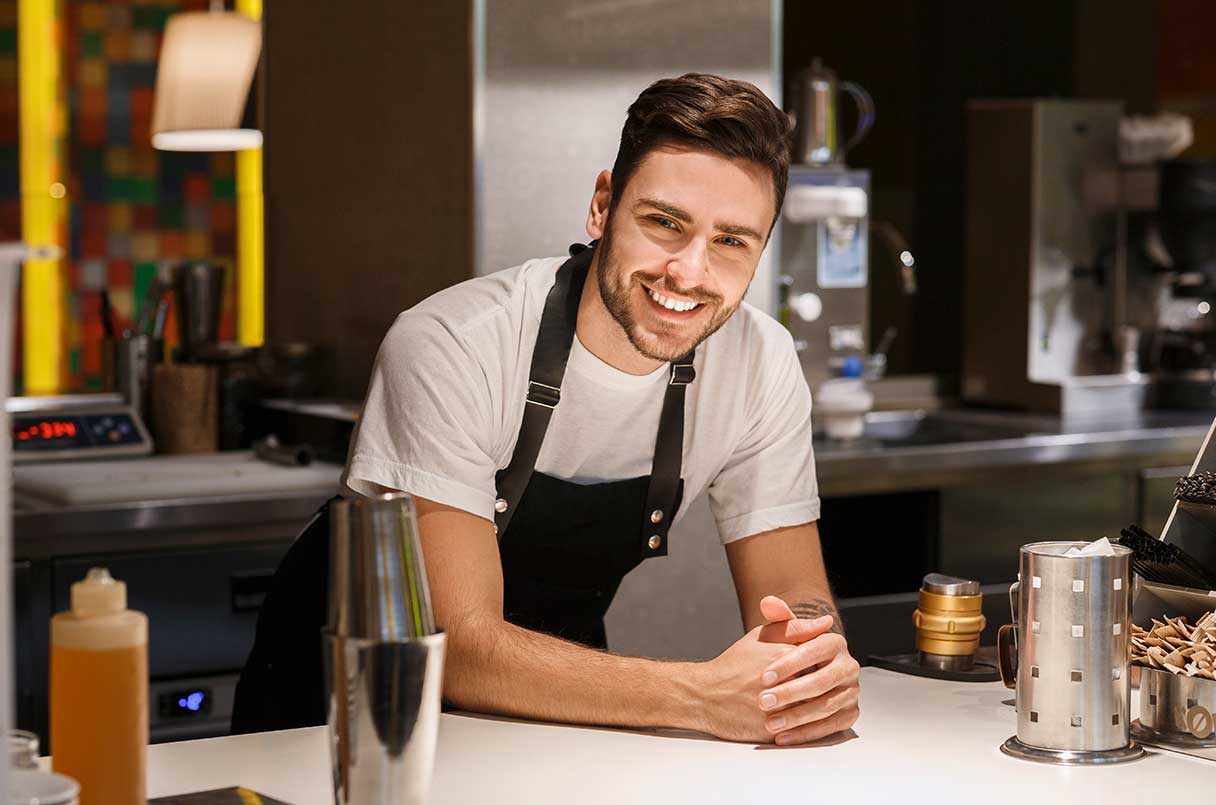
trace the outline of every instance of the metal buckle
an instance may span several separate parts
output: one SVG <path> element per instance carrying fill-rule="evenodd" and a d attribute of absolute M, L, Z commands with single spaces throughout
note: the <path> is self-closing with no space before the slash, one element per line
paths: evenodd
<path fill-rule="evenodd" d="M 526 398 L 526 402 L 535 404 L 552 409 L 556 407 L 560 399 L 560 388 L 554 387 L 546 384 L 530 381 Z"/>
<path fill-rule="evenodd" d="M 673 363 L 671 367 L 671 373 L 669 385 L 688 385 L 694 381 L 696 375 L 694 366 L 691 364 L 677 364 Z"/>

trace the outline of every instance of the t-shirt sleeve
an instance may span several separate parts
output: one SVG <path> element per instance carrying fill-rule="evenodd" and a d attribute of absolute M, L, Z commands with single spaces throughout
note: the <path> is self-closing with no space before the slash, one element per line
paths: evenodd
<path fill-rule="evenodd" d="M 364 495 L 374 493 L 376 484 L 444 504 L 493 520 L 495 462 L 490 454 L 491 402 L 486 376 L 466 343 L 435 318 L 413 311 L 400 315 L 383 340 L 375 362 L 362 414 L 352 444 L 344 481 L 351 490 Z"/>
<path fill-rule="evenodd" d="M 821 514 L 812 443 L 811 396 L 794 348 L 786 333 L 781 343 L 766 351 L 766 366 L 759 371 L 758 393 L 748 396 L 742 437 L 709 488 L 710 505 L 723 543 L 779 528 L 801 525 L 817 520 Z"/>

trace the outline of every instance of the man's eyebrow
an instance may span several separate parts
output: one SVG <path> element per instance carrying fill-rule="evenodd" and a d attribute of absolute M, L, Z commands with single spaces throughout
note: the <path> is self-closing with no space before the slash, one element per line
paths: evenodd
<path fill-rule="evenodd" d="M 655 198 L 644 197 L 638 199 L 635 206 L 649 206 L 659 210 L 675 219 L 685 223 L 690 223 L 693 219 L 687 212 L 671 204 Z M 760 233 L 753 229 L 744 225 L 732 224 L 718 224 L 714 227 L 725 234 L 749 237 L 761 242 L 765 239 Z"/>
<path fill-rule="evenodd" d="M 735 235 L 749 237 L 761 242 L 765 240 L 757 231 L 747 226 L 730 224 L 718 224 L 715 228 L 724 233 L 730 235 Z"/>
<path fill-rule="evenodd" d="M 636 206 L 648 206 L 653 207 L 682 222 L 686 223 L 690 223 L 692 219 L 691 215 L 685 211 L 671 204 L 658 199 L 644 197 L 638 199 Z"/>

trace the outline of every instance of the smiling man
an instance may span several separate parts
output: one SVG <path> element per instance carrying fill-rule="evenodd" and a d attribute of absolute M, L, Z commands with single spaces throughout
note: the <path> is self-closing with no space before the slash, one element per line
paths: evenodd
<path fill-rule="evenodd" d="M 789 119 L 752 84 L 692 73 L 653 84 L 630 106 L 614 168 L 597 176 L 585 228 L 593 243 L 564 258 L 539 259 L 444 290 L 400 315 L 381 347 L 344 480 L 357 493 L 400 490 L 415 496 L 436 618 L 449 637 L 444 697 L 459 708 L 566 722 L 697 729 L 730 740 L 795 744 L 848 729 L 858 716 L 858 665 L 848 652 L 826 581 L 816 523 L 819 505 L 811 440 L 811 399 L 789 334 L 773 319 L 742 302 L 782 205 L 789 162 Z M 715 659 L 700 664 L 620 656 L 607 652 L 603 618 L 625 573 L 682 546 L 668 543 L 669 528 L 705 489 L 727 554 L 747 633 Z M 264 612 L 258 640 L 272 632 Z"/>

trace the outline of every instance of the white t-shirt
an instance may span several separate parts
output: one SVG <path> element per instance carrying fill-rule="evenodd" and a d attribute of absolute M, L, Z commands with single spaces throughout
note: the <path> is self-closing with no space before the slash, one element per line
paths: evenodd
<path fill-rule="evenodd" d="M 371 495 L 373 482 L 494 520 L 495 473 L 509 465 L 523 415 L 530 363 L 544 303 L 564 258 L 539 259 L 445 289 L 399 315 L 380 347 L 343 481 L 355 492 Z M 706 488 L 723 543 L 777 528 L 817 521 L 820 509 L 811 438 L 811 397 L 789 334 L 777 321 L 744 303 L 729 320 L 696 349 L 696 379 L 686 390 L 682 475 L 685 485 L 680 513 Z M 534 470 L 581 485 L 650 475 L 669 364 L 643 377 L 621 372 L 591 354 L 575 337 L 557 404 Z"/>

